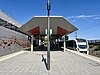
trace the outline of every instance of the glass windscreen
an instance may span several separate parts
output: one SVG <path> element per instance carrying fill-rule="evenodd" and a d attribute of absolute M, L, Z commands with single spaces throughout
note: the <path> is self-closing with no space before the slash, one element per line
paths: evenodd
<path fill-rule="evenodd" d="M 85 49 L 87 48 L 87 45 L 77 45 L 80 47 L 78 48 Z"/>
<path fill-rule="evenodd" d="M 75 39 L 79 42 L 86 42 L 86 40 L 84 39 Z"/>

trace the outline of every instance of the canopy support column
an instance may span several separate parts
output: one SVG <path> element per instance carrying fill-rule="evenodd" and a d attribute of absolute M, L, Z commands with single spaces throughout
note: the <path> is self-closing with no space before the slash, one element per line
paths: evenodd
<path fill-rule="evenodd" d="M 31 35 L 31 51 L 32 53 L 34 48 L 33 45 L 33 35 Z"/>
<path fill-rule="evenodd" d="M 64 53 L 66 50 L 66 45 L 65 34 L 64 37 Z"/>

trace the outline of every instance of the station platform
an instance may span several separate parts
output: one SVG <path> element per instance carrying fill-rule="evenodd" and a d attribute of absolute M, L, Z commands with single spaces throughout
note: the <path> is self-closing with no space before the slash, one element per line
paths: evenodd
<path fill-rule="evenodd" d="M 100 63 L 99 63 L 95 61 L 79 55 L 69 51 L 64 51 L 66 52 L 60 51 L 52 51 L 50 52 L 51 56 L 50 60 L 51 58 L 50 64 L 51 66 L 49 72 L 46 68 L 46 64 L 44 62 L 44 58 L 45 60 L 47 56 L 47 52 L 45 51 L 36 51 L 32 52 L 28 51 L 23 51 L 19 52 L 18 54 L 18 52 L 11 55 L 5 56 L 1 58 L 0 56 L 0 58 L 1 62 L 0 60 L 0 75 L 100 75 Z M 10 58 L 7 58 L 8 57 Z M 4 59 L 6 60 L 3 60 Z"/>

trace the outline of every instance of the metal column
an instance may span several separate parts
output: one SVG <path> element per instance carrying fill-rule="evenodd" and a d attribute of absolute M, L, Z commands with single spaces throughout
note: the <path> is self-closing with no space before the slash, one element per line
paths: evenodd
<path fill-rule="evenodd" d="M 66 50 L 66 39 L 64 34 L 64 53 Z"/>
<path fill-rule="evenodd" d="M 33 35 L 31 35 L 31 52 L 33 52 Z"/>

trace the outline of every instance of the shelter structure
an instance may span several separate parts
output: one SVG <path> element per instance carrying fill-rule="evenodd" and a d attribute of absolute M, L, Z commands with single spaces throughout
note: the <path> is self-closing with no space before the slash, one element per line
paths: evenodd
<path fill-rule="evenodd" d="M 21 27 L 20 28 L 21 31 L 29 35 L 31 35 L 31 51 L 33 51 L 33 39 L 34 41 L 33 36 L 46 36 L 46 33 L 48 21 L 48 17 L 46 16 L 35 16 L 27 22 Z M 51 36 L 62 36 L 67 35 L 77 30 L 78 29 L 69 22 L 62 16 L 50 16 L 50 28 L 51 32 L 50 30 Z"/>

